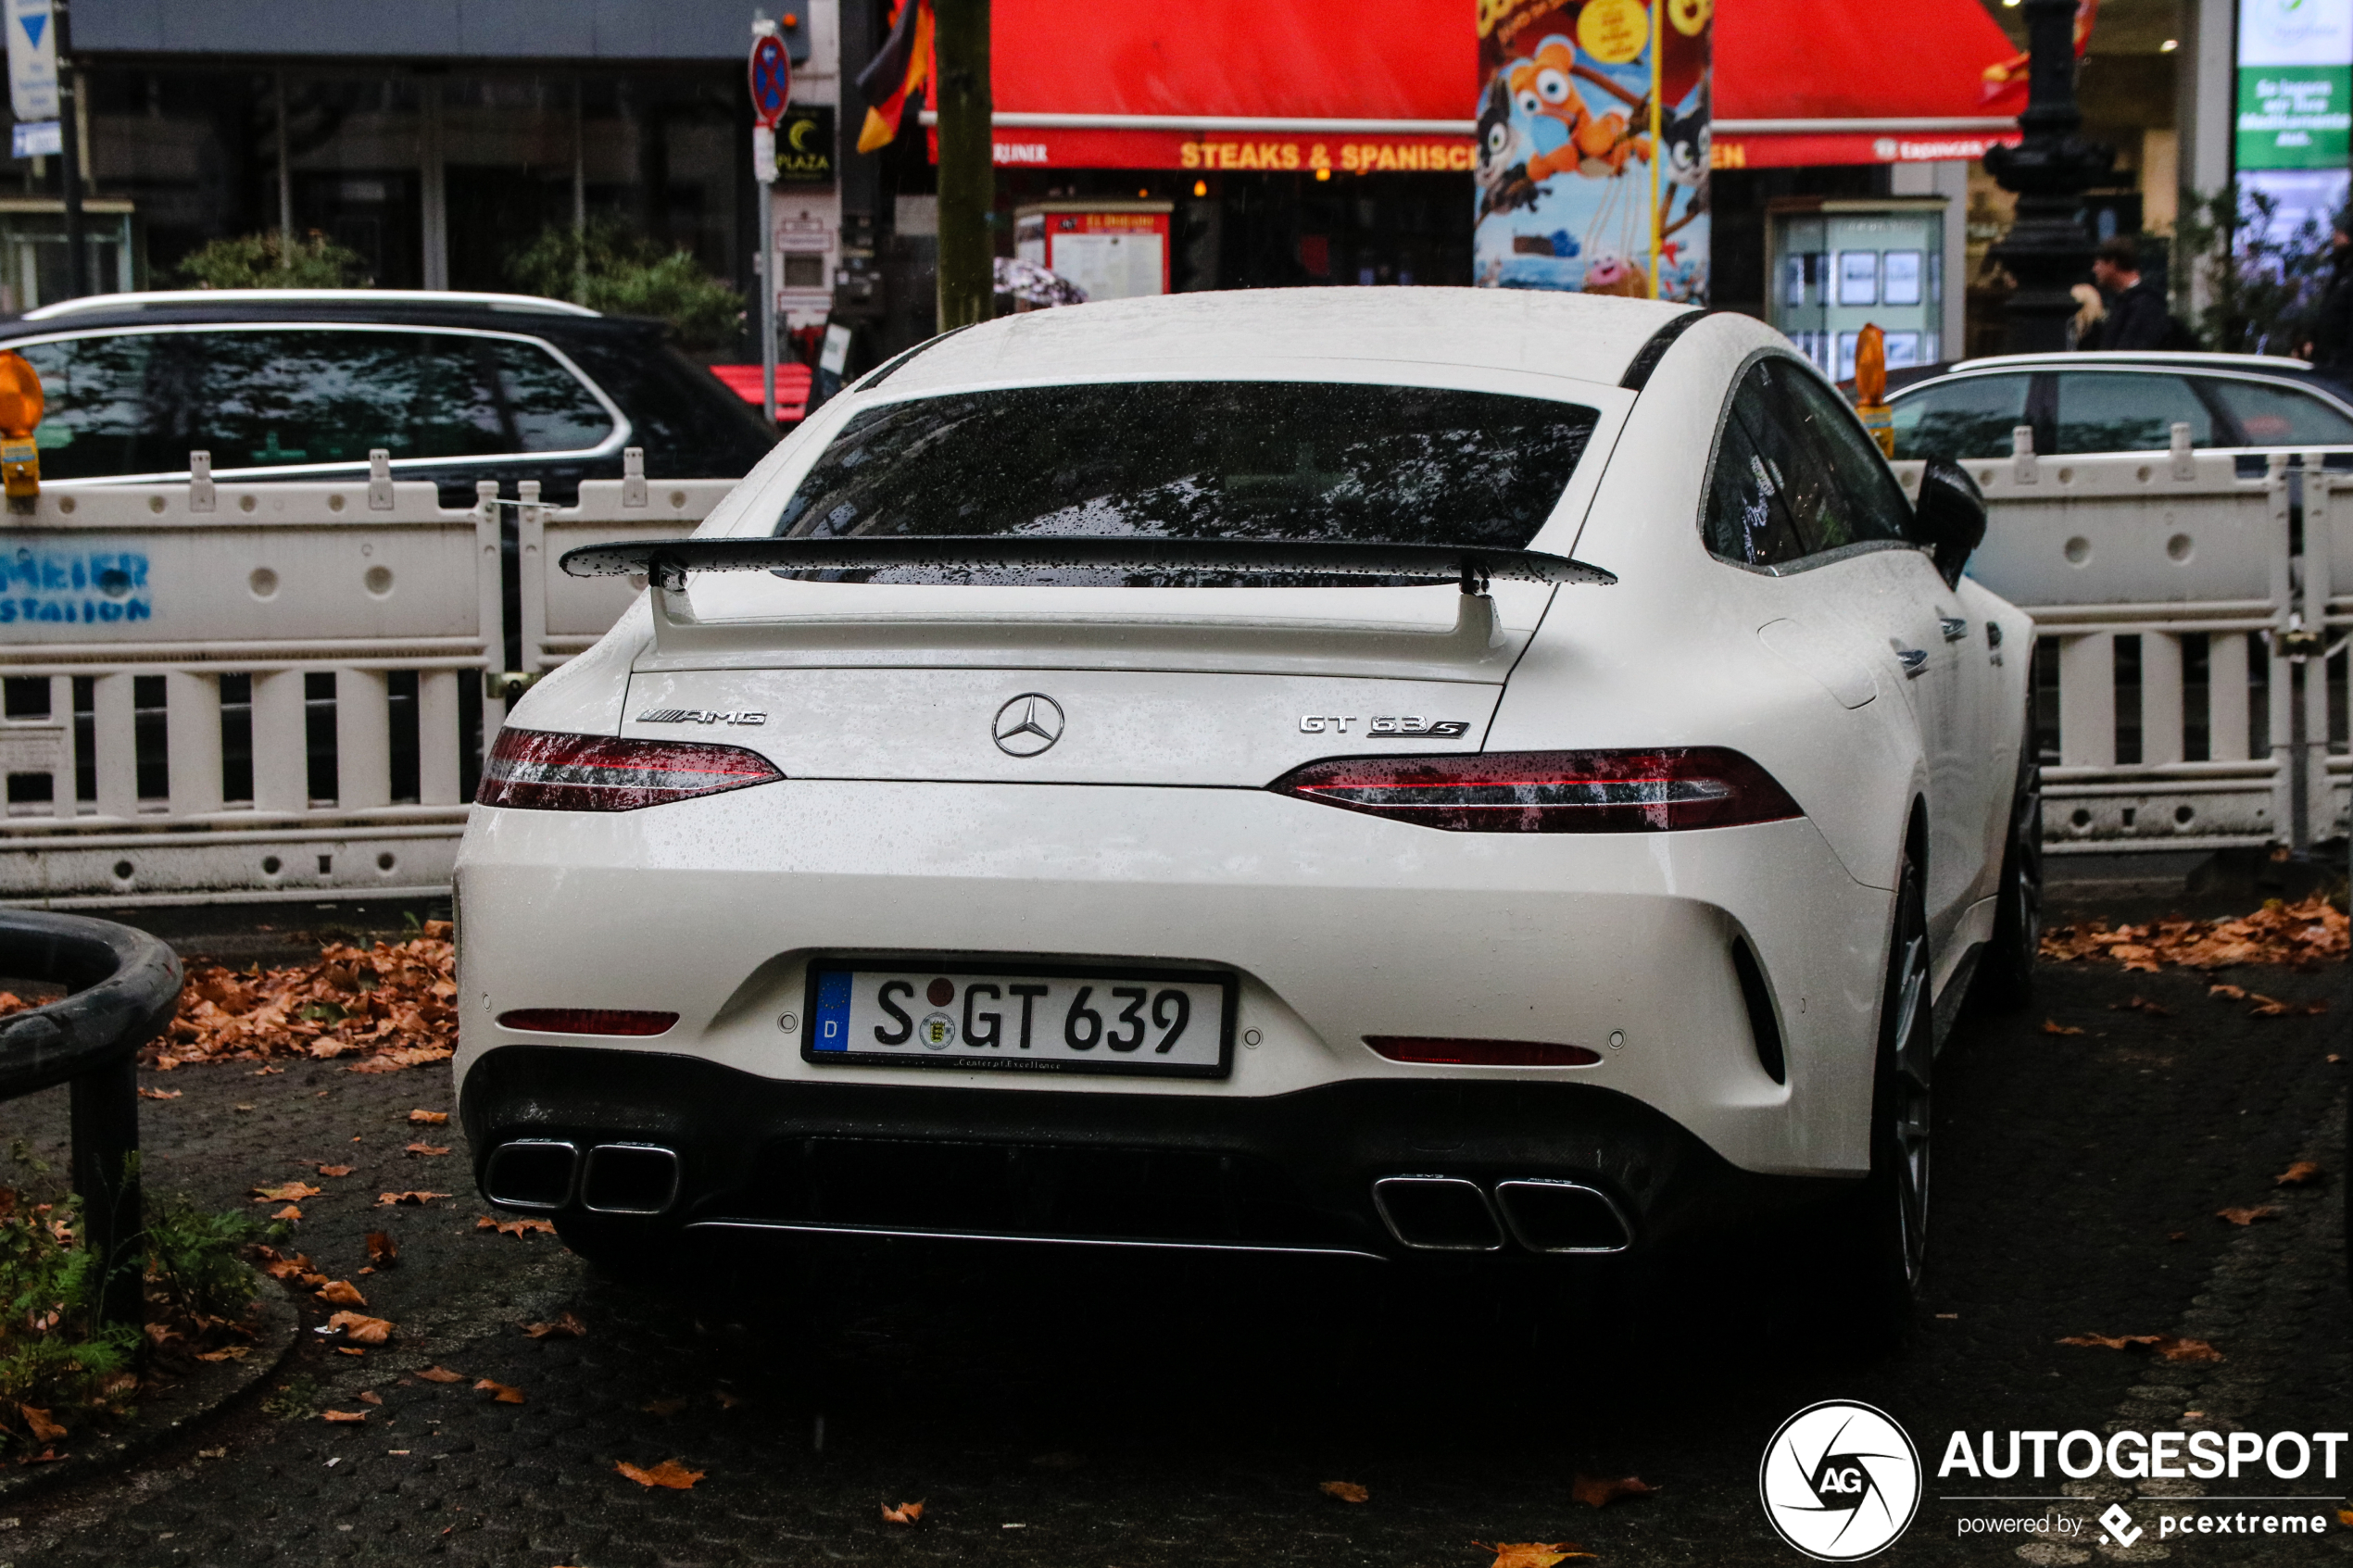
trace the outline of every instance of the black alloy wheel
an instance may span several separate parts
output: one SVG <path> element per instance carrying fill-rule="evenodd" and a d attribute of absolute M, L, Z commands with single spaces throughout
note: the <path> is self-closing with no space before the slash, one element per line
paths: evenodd
<path fill-rule="evenodd" d="M 1828 1334 L 1827 1347 L 1842 1354 L 1881 1355 L 1900 1347 L 1910 1331 L 1926 1254 L 1931 1173 L 1931 1079 L 1934 1036 L 1931 960 L 1922 878 L 1908 849 L 1900 869 L 1876 1050 L 1869 1174 L 1820 1213 L 1816 1236 L 1821 1260 L 1814 1332 Z"/>

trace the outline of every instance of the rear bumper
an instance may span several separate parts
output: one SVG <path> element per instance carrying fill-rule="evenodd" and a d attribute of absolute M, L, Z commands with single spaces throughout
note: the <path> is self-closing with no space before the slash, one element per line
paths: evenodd
<path fill-rule="evenodd" d="M 1867 1169 L 1872 1056 L 1891 896 L 1850 879 L 1810 820 L 1666 834 L 1491 834 L 1437 833 L 1255 790 L 789 781 L 626 813 L 476 809 L 458 861 L 459 989 L 466 1019 L 454 1072 L 462 1084 L 487 1052 L 559 1044 L 575 1053 L 648 1048 L 735 1070 L 748 1086 L 900 1089 L 922 1104 L 945 1088 L 976 1126 L 1098 1112 L 980 1102 L 992 1097 L 1283 1101 L 1354 1084 L 1408 1105 L 1452 1085 L 1496 1085 L 1498 1103 L 1538 1086 L 1599 1086 L 1651 1109 L 1743 1171 L 1794 1175 L 1850 1176 Z M 972 961 L 1201 968 L 1233 972 L 1239 988 L 1230 1075 L 1203 1081 L 851 1066 L 807 1060 L 799 1031 L 812 956 L 865 953 Z M 1602 1060 L 1575 1068 L 1453 1067 L 1387 1060 L 1364 1042 L 1380 1034 L 1561 1042 L 1599 1050 Z M 561 1006 L 671 1011 L 679 1022 L 657 1043 L 555 1036 L 501 1026 L 508 1010 Z M 1730 954 L 1736 936 L 1755 951 L 1786 1052 L 1786 1082 L 1768 1073 Z M 1244 1125 L 1254 1112 L 1199 1109 Z"/>
<path fill-rule="evenodd" d="M 1829 1194 L 1840 1181 L 1742 1173 L 1657 1110 L 1601 1085 L 1563 1083 L 1356 1080 L 1267 1097 L 997 1094 L 972 1089 L 775 1080 L 685 1055 L 516 1045 L 484 1053 L 464 1079 L 459 1104 L 485 1195 L 651 1239 L 698 1227 L 1339 1253 L 1390 1258 L 1412 1253 L 1375 1202 L 1375 1183 L 1401 1176 L 1445 1176 L 1477 1190 L 1466 1200 L 1493 1216 L 1491 1240 L 1456 1236 L 1449 1251 L 1616 1250 Z M 1514 1223 L 1502 1184 L 1537 1182 L 1540 1197 L 1590 1192 L 1591 1212 L 1622 1215 L 1620 1237 L 1545 1235 Z M 499 1171 L 503 1149 L 546 1150 L 576 1149 L 568 1180 L 520 1193 L 526 1159 Z M 627 1161 L 595 1152 L 618 1148 L 674 1151 L 676 1183 L 614 1176 Z"/>

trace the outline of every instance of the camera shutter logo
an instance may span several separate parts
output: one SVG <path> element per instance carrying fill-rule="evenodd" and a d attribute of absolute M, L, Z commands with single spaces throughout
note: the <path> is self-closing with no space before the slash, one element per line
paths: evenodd
<path fill-rule="evenodd" d="M 1832 1400 L 1807 1407 L 1786 1421 L 1768 1444 L 1759 1472 L 1760 1498 L 1768 1521 L 1784 1541 L 1803 1554 L 1821 1562 L 1848 1562 L 1871 1557 L 1895 1541 L 1911 1524 L 1921 1498 L 1921 1463 L 1912 1440 L 1891 1416 L 1867 1404 Z"/>

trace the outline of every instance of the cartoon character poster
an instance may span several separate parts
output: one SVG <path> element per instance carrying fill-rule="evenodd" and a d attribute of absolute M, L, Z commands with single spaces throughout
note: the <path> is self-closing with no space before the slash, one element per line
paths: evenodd
<path fill-rule="evenodd" d="M 1707 299 L 1711 0 L 1478 0 L 1482 80 L 1475 167 L 1475 279 L 1482 286 L 1559 289 L 1702 303 Z"/>

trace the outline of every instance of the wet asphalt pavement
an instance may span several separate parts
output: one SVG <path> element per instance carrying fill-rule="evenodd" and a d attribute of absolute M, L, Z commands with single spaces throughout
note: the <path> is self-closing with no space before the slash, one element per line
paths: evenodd
<path fill-rule="evenodd" d="M 1867 1399 L 1897 1418 L 1924 1453 L 1927 1498 L 1884 1562 L 2339 1562 L 2353 1550 L 2334 1500 L 2245 1508 L 2327 1514 L 2325 1537 L 2158 1537 L 2158 1516 L 2239 1508 L 2180 1495 L 2162 1504 L 2120 1480 L 2014 1485 L 2067 1502 L 1947 1502 L 1996 1488 L 1932 1474 L 1953 1430 L 2176 1428 L 2306 1432 L 2353 1428 L 2353 1323 L 2343 1250 L 2345 1030 L 2343 973 L 2247 970 L 2219 976 L 2287 1001 L 2332 1000 L 2331 1015 L 2262 1020 L 2207 994 L 2208 976 L 2048 966 L 2033 1012 L 1963 1022 L 1939 1062 L 1931 1281 L 1911 1346 L 1862 1364 L 1807 1331 L 1801 1286 L 1768 1246 L 1731 1237 L 1638 1289 L 1591 1284 L 1543 1295 L 1524 1277 L 1399 1282 L 1395 1270 L 988 1255 L 951 1247 L 818 1255 L 801 1272 L 663 1294 L 604 1283 L 553 1239 L 481 1231 L 459 1129 L 411 1126 L 410 1109 L 455 1109 L 443 1070 L 361 1077 L 322 1064 L 259 1077 L 246 1062 L 145 1075 L 180 1098 L 143 1101 L 148 1180 L 223 1207 L 293 1176 L 320 1186 L 292 1243 L 399 1326 L 392 1346 L 349 1358 L 312 1335 L 252 1401 L 130 1474 L 0 1507 L 0 1566 L 452 1562 L 588 1568 L 829 1562 L 1146 1568 L 1180 1564 L 1486 1565 L 1473 1541 L 1579 1541 L 1604 1565 L 1798 1563 L 1768 1529 L 1755 1493 L 1759 1455 L 1785 1417 L 1823 1398 Z M 63 1090 L 0 1107 L 0 1143 L 64 1164 Z M 2225 1359 L 2205 1365 L 2055 1342 L 2088 1333 L 2207 1338 Z M 1576 1476 L 1640 1476 L 1658 1492 L 1596 1511 L 1571 1497 Z M 2208 1493 L 2353 1493 L 2313 1474 L 2206 1485 Z M 648 1490 L 614 1470 L 676 1459 L 703 1477 L 690 1491 Z M 2053 1516 L 2076 1526 L 2068 1536 L 1963 1534 L 1965 1521 Z M 2129 1550 L 2106 1543 L 2090 1516 L 2123 1499 L 2145 1533 Z M 367 1231 L 398 1238 L 397 1265 L 361 1276 Z M 569 1310 L 587 1334 L 534 1340 L 520 1326 Z M 2272 1177 L 2305 1158 L 2326 1171 L 2316 1187 L 2275 1189 Z M 447 1191 L 423 1207 L 379 1207 L 380 1192 Z M 2242 1228 L 2215 1210 L 2265 1203 L 2280 1211 Z M 924 1502 L 916 1526 L 884 1524 L 882 1504 Z M 522 1390 L 519 1406 L 472 1387 L 482 1377 Z M 1362 1504 L 1323 1495 L 1327 1480 L 1365 1486 Z M 321 1409 L 365 1412 L 364 1424 L 329 1424 Z M 435 1364 L 464 1374 L 445 1385 L 414 1375 Z M 420 1136 L 452 1154 L 404 1154 Z"/>

